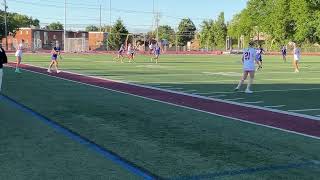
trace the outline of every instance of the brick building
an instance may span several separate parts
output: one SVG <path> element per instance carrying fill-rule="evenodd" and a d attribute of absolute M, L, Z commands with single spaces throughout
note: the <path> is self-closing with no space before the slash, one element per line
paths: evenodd
<path fill-rule="evenodd" d="M 107 39 L 108 33 L 104 32 L 89 32 L 89 50 L 105 50 L 104 41 Z"/>

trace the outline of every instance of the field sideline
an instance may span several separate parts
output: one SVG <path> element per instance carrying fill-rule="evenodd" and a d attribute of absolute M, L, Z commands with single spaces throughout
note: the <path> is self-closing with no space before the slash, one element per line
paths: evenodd
<path fill-rule="evenodd" d="M 53 73 L 48 76 L 45 69 L 31 66 L 24 66 L 23 74 L 15 74 L 11 68 L 5 68 L 4 95 L 13 101 L 35 112 L 24 116 L 27 121 L 41 123 L 32 117 L 34 113 L 44 117 L 71 132 L 75 133 L 112 153 L 132 166 L 156 179 L 211 179 L 215 178 L 228 179 L 317 179 L 320 170 L 319 117 L 320 111 L 317 96 L 320 90 L 318 81 L 320 65 L 315 57 L 305 57 L 302 66 L 302 72 L 298 74 L 292 73 L 291 63 L 282 63 L 276 56 L 266 56 L 263 71 L 258 72 L 253 94 L 236 93 L 232 91 L 239 78 L 241 71 L 239 56 L 163 56 L 157 65 L 150 62 L 147 56 L 139 56 L 136 63 L 124 63 L 114 62 L 111 56 L 99 55 L 68 55 L 61 61 L 62 73 L 57 75 Z M 98 176 L 96 172 L 80 171 L 75 165 L 72 171 L 79 177 L 91 178 L 115 175 L 115 179 L 130 179 L 144 177 L 118 164 L 110 157 L 104 162 L 116 164 L 107 170 L 102 168 Z M 25 55 L 24 63 L 44 67 L 49 63 L 48 56 Z M 38 169 L 32 171 L 22 170 L 32 178 L 36 172 L 47 171 L 35 165 Z M 61 139 L 57 138 L 50 141 L 51 147 L 58 147 Z M 34 141 L 25 149 L 31 152 L 38 148 Z M 47 130 L 39 130 L 38 134 L 48 138 Z M 9 143 L 7 147 L 12 148 L 19 146 L 20 139 L 15 146 Z M 1 177 L 9 177 L 10 171 L 5 171 Z M 23 161 L 19 162 L 21 168 L 28 165 Z M 6 130 L 10 142 L 12 132 Z M 97 160 L 86 160 L 95 165 Z M 58 162 L 59 156 L 55 155 L 53 159 Z M 9 104 L 0 104 L 8 109 Z M 82 146 L 81 151 L 85 152 L 86 147 Z M 47 153 L 56 154 L 48 149 Z M 59 171 L 52 170 L 52 175 Z M 41 156 L 48 157 L 43 152 Z M 91 155 L 98 155 L 92 151 Z M 132 177 L 126 173 L 131 172 Z"/>

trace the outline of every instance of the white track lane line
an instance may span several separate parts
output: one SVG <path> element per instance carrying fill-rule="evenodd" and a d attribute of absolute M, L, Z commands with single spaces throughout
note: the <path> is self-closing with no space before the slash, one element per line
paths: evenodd
<path fill-rule="evenodd" d="M 301 109 L 293 110 L 289 110 L 287 111 L 294 112 L 301 112 L 314 111 L 319 111 L 320 109 L 320 108 L 316 108 L 318 109 Z"/>
<path fill-rule="evenodd" d="M 275 105 L 273 106 L 265 106 L 263 107 L 270 108 L 274 108 L 285 107 L 287 105 Z"/>
<path fill-rule="evenodd" d="M 250 104 L 260 104 L 265 102 L 263 101 L 255 101 L 253 102 L 243 102 L 241 103 Z"/>

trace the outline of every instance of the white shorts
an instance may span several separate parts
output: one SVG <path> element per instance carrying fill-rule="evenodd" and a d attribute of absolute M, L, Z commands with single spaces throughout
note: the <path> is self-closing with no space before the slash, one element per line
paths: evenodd
<path fill-rule="evenodd" d="M 16 51 L 15 56 L 18 57 L 22 57 L 22 51 L 18 51 L 20 50 Z"/>
<path fill-rule="evenodd" d="M 300 60 L 300 56 L 296 55 L 294 55 L 294 59 L 295 61 L 299 61 Z"/>
<path fill-rule="evenodd" d="M 3 74 L 3 70 L 4 69 L 0 68 L 0 91 L 1 93 L 2 80 Z"/>

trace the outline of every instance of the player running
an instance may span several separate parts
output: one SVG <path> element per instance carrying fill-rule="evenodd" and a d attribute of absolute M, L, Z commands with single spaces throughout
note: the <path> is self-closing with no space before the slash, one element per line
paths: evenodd
<path fill-rule="evenodd" d="M 284 45 L 283 45 L 281 50 L 283 61 L 286 62 L 287 50 L 286 46 Z"/>
<path fill-rule="evenodd" d="M 151 61 L 155 60 L 156 63 L 158 63 L 159 55 L 160 57 L 161 49 L 160 47 L 157 43 L 154 49 L 154 57 L 151 58 Z"/>
<path fill-rule="evenodd" d="M 256 58 L 259 62 L 260 60 L 260 65 L 257 69 L 257 70 L 262 69 L 262 60 L 263 62 L 262 57 L 262 53 L 263 55 L 265 51 L 264 50 L 260 44 L 259 48 L 257 48 L 256 53 Z"/>
<path fill-rule="evenodd" d="M 245 80 L 247 79 L 248 75 L 250 75 L 250 79 L 249 79 L 245 93 L 252 93 L 254 92 L 250 90 L 251 86 L 253 83 L 255 72 L 255 62 L 260 66 L 261 66 L 260 62 L 256 57 L 256 51 L 254 47 L 253 49 L 253 42 L 250 42 L 248 48 L 244 49 L 242 58 L 243 70 L 243 76 L 240 81 L 238 85 L 235 89 L 235 91 L 238 91 L 241 87 Z"/>
<path fill-rule="evenodd" d="M 293 71 L 296 73 L 300 72 L 299 71 L 299 62 L 301 58 L 301 49 L 298 47 L 300 46 L 295 43 L 294 46 L 294 53 L 293 51 L 294 56 L 293 65 L 295 70 Z"/>
<path fill-rule="evenodd" d="M 134 60 L 134 55 L 135 51 L 133 45 L 132 47 L 131 43 L 129 43 L 128 48 L 128 52 L 127 53 L 129 61 L 130 62 Z"/>
<path fill-rule="evenodd" d="M 57 59 L 59 55 L 60 57 L 60 54 L 61 50 L 59 46 L 57 46 L 53 48 L 51 52 L 51 62 L 47 71 L 49 73 L 51 73 L 51 69 L 54 64 L 56 71 L 56 73 L 60 73 L 60 71 L 58 69 L 58 61 Z"/>
<path fill-rule="evenodd" d="M 19 69 L 22 59 L 23 52 L 24 46 L 24 40 L 22 39 L 20 44 L 17 46 L 17 50 L 15 54 L 16 58 L 16 68 L 15 72 L 17 73 L 21 73 L 20 69 Z"/>
<path fill-rule="evenodd" d="M 122 43 L 118 51 L 118 53 L 116 59 L 117 60 L 119 60 L 120 58 L 121 62 L 122 63 L 123 63 L 124 55 L 123 55 L 125 51 L 124 43 L 123 45 Z"/>
<path fill-rule="evenodd" d="M 7 62 L 7 57 L 4 49 L 0 46 L 0 94 L 1 92 L 2 83 L 3 73 L 3 64 L 6 64 Z"/>

